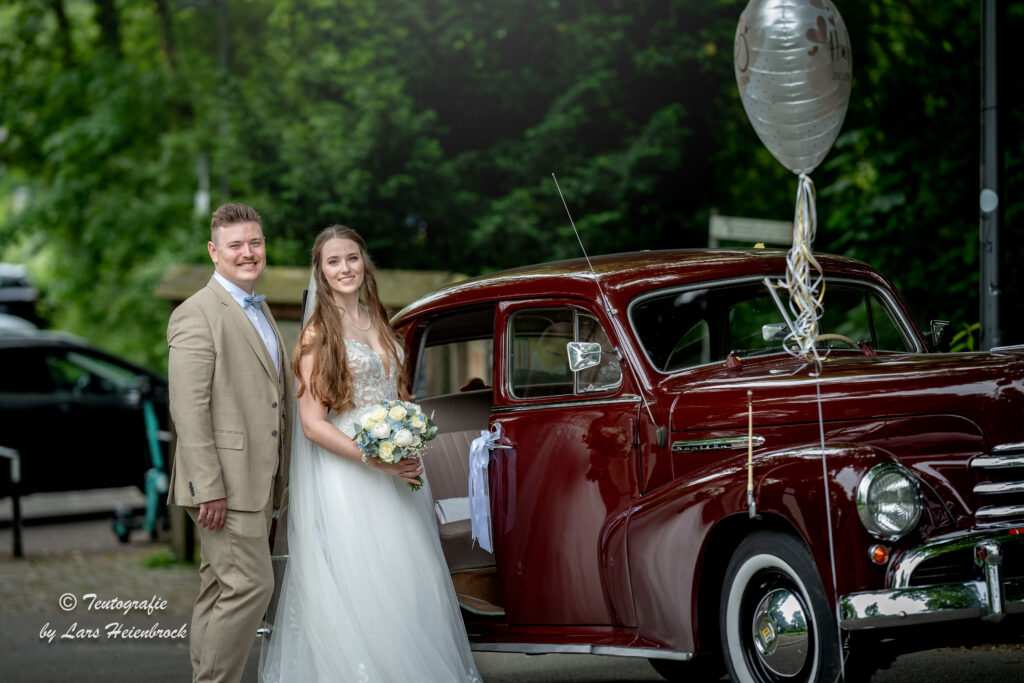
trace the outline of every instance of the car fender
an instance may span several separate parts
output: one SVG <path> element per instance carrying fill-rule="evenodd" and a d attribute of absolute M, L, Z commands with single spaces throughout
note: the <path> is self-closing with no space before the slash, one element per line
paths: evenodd
<path fill-rule="evenodd" d="M 727 561 L 742 538 L 756 529 L 785 530 L 800 538 L 809 548 L 828 591 L 832 587 L 828 529 L 825 525 L 825 487 L 821 485 L 821 446 L 809 444 L 754 456 L 755 516 L 751 518 L 747 503 L 747 454 L 735 454 L 650 492 L 639 501 L 630 517 L 628 551 L 639 635 L 677 651 L 692 652 L 699 650 L 699 631 L 717 641 L 717 623 L 704 623 L 716 619 L 721 581 Z M 855 444 L 828 444 L 826 458 L 836 554 L 840 592 L 851 583 L 846 565 L 869 559 L 861 550 L 870 537 L 858 521 L 855 504 L 856 489 L 864 473 L 877 463 L 893 460 L 889 454 L 877 448 Z M 859 570 L 854 573 L 854 581 L 883 580 L 884 569 L 868 567 L 877 577 L 866 577 Z"/>

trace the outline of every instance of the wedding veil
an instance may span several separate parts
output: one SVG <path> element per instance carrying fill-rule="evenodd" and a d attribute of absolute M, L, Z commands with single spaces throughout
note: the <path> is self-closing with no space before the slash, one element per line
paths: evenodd
<path fill-rule="evenodd" d="M 274 683 L 285 680 L 295 672 L 282 670 L 283 649 L 294 647 L 301 632 L 295 606 L 295 596 L 288 596 L 297 577 L 289 577 L 289 573 L 299 569 L 287 559 L 293 550 L 316 542 L 316 526 L 310 523 L 315 514 L 308 503 L 311 499 L 305 492 L 310 492 L 315 475 L 310 465 L 313 454 L 313 446 L 302 430 L 298 397 L 291 397 L 291 457 L 290 461 L 285 535 L 278 531 L 273 550 L 274 564 L 284 563 L 283 570 L 275 565 L 275 598 L 267 615 L 269 631 L 261 642 L 259 670 L 259 680 L 263 683 Z M 304 294 L 300 338 L 316 306 L 316 286 L 315 272 L 311 272 L 308 288 Z M 306 577 L 302 580 L 309 580 L 314 577 Z"/>

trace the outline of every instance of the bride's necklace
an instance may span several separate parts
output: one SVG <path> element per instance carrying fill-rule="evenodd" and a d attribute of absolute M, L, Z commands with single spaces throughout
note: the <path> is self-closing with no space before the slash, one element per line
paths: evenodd
<path fill-rule="evenodd" d="M 360 331 L 367 331 L 371 327 L 372 320 L 367 312 L 368 320 L 365 327 L 359 327 L 354 318 L 350 317 L 345 308 L 338 306 L 338 310 L 339 309 L 343 317 L 347 317 L 351 323 L 354 328 Z"/>

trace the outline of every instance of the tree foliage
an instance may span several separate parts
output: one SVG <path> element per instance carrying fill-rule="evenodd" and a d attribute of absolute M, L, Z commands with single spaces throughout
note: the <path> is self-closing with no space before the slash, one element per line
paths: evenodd
<path fill-rule="evenodd" d="M 627 0 L 224 0 L 12 0 L 0 8 L 0 210 L 0 258 L 27 262 L 46 293 L 45 312 L 56 324 L 154 365 L 163 364 L 166 306 L 151 295 L 168 263 L 204 260 L 207 216 L 193 214 L 193 197 L 205 159 L 213 205 L 229 200 L 250 202 L 264 214 L 272 264 L 306 264 L 313 234 L 339 221 L 361 230 L 380 266 L 477 272 L 579 254 L 551 175 L 555 173 L 590 253 L 705 245 L 709 213 L 790 219 L 797 183 L 762 147 L 743 113 L 732 72 L 732 40 L 742 1 L 672 0 L 648 4 Z M 906 293 L 919 317 L 977 321 L 980 5 L 972 0 L 938 3 L 840 2 L 853 44 L 854 80 L 850 110 L 835 149 L 813 175 L 819 191 L 819 250 L 848 254 L 878 265 Z M 1005 155 L 1004 246 L 1008 264 L 1024 254 L 1018 237 L 1024 175 L 1020 89 L 1004 87 L 1001 98 Z M 1024 24 L 1020 5 L 1004 6 L 1005 40 Z M 1021 291 L 1022 274 L 1004 272 L 1004 299 Z M 1024 326 L 1007 314 L 1006 341 L 1024 340 Z"/>

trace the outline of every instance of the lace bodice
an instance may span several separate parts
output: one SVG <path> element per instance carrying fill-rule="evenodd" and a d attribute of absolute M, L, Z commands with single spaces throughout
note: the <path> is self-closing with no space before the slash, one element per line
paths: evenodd
<path fill-rule="evenodd" d="M 386 372 L 384 361 L 369 345 L 359 341 L 345 338 L 348 367 L 352 375 L 354 408 L 344 413 L 330 413 L 329 418 L 334 424 L 339 425 L 339 419 L 385 399 L 392 400 L 397 399 L 397 380 L 399 369 L 403 361 L 400 349 L 398 359 L 391 358 Z M 343 419 L 340 425 L 347 434 L 348 421 Z"/>

